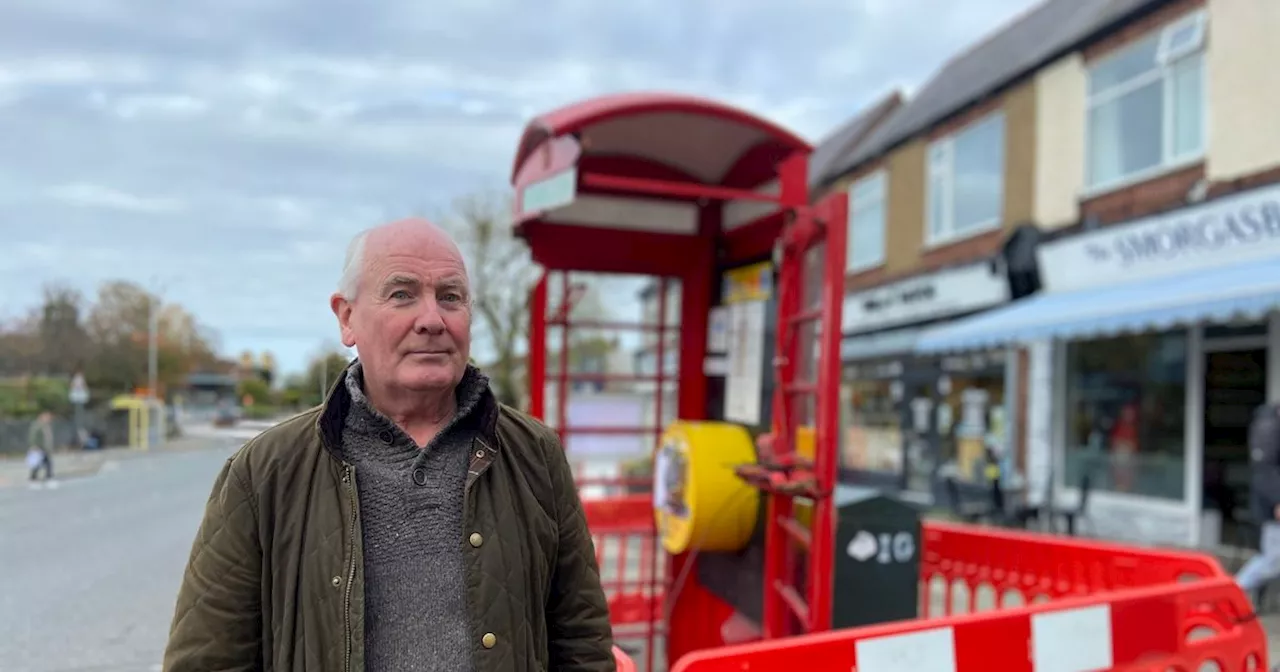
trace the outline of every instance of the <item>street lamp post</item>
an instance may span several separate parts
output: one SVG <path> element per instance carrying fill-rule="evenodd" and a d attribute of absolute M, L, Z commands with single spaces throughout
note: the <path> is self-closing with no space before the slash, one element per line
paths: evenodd
<path fill-rule="evenodd" d="M 149 297 L 148 326 L 148 398 L 154 400 L 158 398 L 157 392 L 158 380 L 158 349 L 160 312 L 163 303 L 162 298 L 164 293 L 178 278 L 170 277 L 161 282 L 158 277 L 153 276 L 151 282 L 151 291 L 153 295 Z"/>
<path fill-rule="evenodd" d="M 153 400 L 157 398 L 156 389 L 158 382 L 158 370 L 159 302 L 158 298 L 150 302 L 148 334 L 148 397 Z"/>

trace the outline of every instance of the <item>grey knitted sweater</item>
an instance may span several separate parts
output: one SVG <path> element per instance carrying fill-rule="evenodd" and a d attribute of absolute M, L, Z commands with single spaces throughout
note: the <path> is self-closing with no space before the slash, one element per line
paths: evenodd
<path fill-rule="evenodd" d="M 373 409 L 364 393 L 362 370 L 358 361 L 349 369 L 346 383 L 353 402 L 345 422 L 341 448 L 345 458 L 355 466 L 363 534 L 365 586 L 365 660 L 369 672 L 467 672 L 472 669 L 463 551 L 463 498 L 469 452 L 474 435 L 474 410 L 488 387 L 487 377 L 470 366 L 458 390 L 458 410 L 452 421 L 425 447 L 420 447 L 390 419 Z"/>

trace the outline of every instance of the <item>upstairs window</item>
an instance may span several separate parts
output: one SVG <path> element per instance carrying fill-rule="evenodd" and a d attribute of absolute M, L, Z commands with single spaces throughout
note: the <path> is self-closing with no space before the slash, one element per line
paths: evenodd
<path fill-rule="evenodd" d="M 885 254 L 886 218 L 886 179 L 884 171 L 878 171 L 855 182 L 849 189 L 849 212 L 846 263 L 848 271 L 864 270 L 878 266 L 884 262 Z"/>
<path fill-rule="evenodd" d="M 1086 181 L 1089 189 L 1095 191 L 1118 186 L 1158 174 L 1170 168 L 1200 159 L 1205 151 L 1205 113 L 1204 64 L 1206 14 L 1199 10 L 1098 61 L 1088 69 L 1088 163 Z"/>
<path fill-rule="evenodd" d="M 928 149 L 927 222 L 926 244 L 938 244 L 968 237 L 999 227 L 1002 218 L 1005 120 L 1003 113 L 996 113 L 951 136 L 932 143 Z"/>

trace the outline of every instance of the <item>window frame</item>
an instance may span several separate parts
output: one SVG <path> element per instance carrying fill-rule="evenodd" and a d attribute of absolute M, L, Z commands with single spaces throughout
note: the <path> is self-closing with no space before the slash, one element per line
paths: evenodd
<path fill-rule="evenodd" d="M 1084 196 L 1089 197 L 1116 190 L 1201 162 L 1207 154 L 1208 134 L 1208 116 L 1205 55 L 1207 50 L 1207 11 L 1202 8 L 1188 13 L 1088 64 L 1085 70 L 1085 129 Z M 1114 102 L 1157 81 L 1161 82 L 1161 159 L 1158 164 L 1126 174 L 1105 182 L 1094 182 L 1094 142 L 1092 121 L 1095 109 Z M 1198 149 L 1178 155 L 1175 149 L 1176 138 L 1175 93 L 1173 81 L 1176 69 L 1182 62 L 1198 57 L 1201 81 L 1200 144 Z M 1097 92 L 1092 90 L 1093 77 L 1098 69 L 1148 44 L 1151 39 L 1156 42 L 1155 62 L 1148 71 Z M 1189 44 L 1175 49 L 1170 41 L 1179 31 L 1191 28 L 1193 37 Z"/>
<path fill-rule="evenodd" d="M 1007 131 L 1006 116 L 1003 109 L 998 109 L 978 119 L 953 133 L 929 143 L 925 157 L 925 185 L 924 238 L 926 247 L 950 244 L 990 232 L 1001 227 L 1004 215 L 1006 139 Z M 1000 170 L 1001 184 L 996 215 L 990 219 L 975 223 L 962 232 L 956 232 L 954 190 L 955 178 L 955 142 L 966 135 L 995 122 L 999 125 L 1001 141 Z M 943 222 L 939 232 L 935 232 L 932 220 L 936 198 L 943 198 L 949 205 L 943 212 Z M 944 177 L 940 195 L 934 188 L 935 177 Z"/>
<path fill-rule="evenodd" d="M 1133 389 L 1131 385 L 1117 384 L 1116 379 L 1143 381 L 1139 396 L 1138 448 L 1133 454 L 1145 458 L 1165 456 L 1181 461 L 1180 470 L 1185 474 L 1188 463 L 1193 460 L 1192 453 L 1185 440 L 1171 452 L 1158 448 L 1178 443 L 1160 443 L 1161 432 L 1170 429 L 1170 422 L 1163 425 L 1152 422 L 1141 405 L 1141 398 L 1155 396 L 1162 385 L 1182 390 L 1181 402 L 1165 415 L 1177 426 L 1171 434 L 1185 437 L 1192 427 L 1184 411 L 1191 394 L 1186 383 L 1196 360 L 1204 358 L 1197 327 L 1160 331 L 1110 335 L 1068 342 L 1061 347 L 1055 374 L 1061 373 L 1061 388 L 1055 395 L 1055 402 L 1064 408 L 1054 431 L 1062 448 L 1055 458 L 1054 488 L 1064 492 L 1079 492 L 1079 476 L 1082 471 L 1090 471 L 1092 492 L 1102 496 L 1142 501 L 1162 506 L 1181 506 L 1192 496 L 1185 481 L 1170 479 L 1179 494 L 1174 495 L 1140 487 L 1128 490 L 1116 489 L 1109 481 L 1114 472 L 1098 474 L 1096 470 L 1109 471 L 1126 465 L 1117 465 L 1109 446 L 1104 454 L 1089 456 L 1088 436 L 1073 432 L 1073 425 L 1079 418 L 1076 412 L 1081 406 L 1094 403 L 1078 384 L 1083 377 L 1112 377 L 1104 384 L 1112 395 Z M 1142 340 L 1146 346 L 1140 362 L 1125 370 L 1096 368 L 1083 373 L 1082 363 L 1087 354 L 1096 355 L 1099 345 L 1124 340 Z M 1178 358 L 1183 384 L 1167 384 L 1143 372 L 1162 351 Z M 1144 468 L 1136 460 L 1132 463 L 1134 474 Z M 1085 464 L 1084 470 L 1068 463 L 1072 460 Z"/>
<path fill-rule="evenodd" d="M 885 263 L 887 253 L 888 203 L 888 173 L 884 168 L 880 168 L 862 177 L 850 184 L 846 192 L 849 200 L 846 239 L 846 272 L 864 271 L 878 267 Z M 878 205 L 880 209 L 880 216 L 877 224 L 881 235 L 881 243 L 875 257 L 855 262 L 854 248 L 855 232 L 858 225 L 858 215 Z M 863 225 L 869 226 L 864 220 Z"/>

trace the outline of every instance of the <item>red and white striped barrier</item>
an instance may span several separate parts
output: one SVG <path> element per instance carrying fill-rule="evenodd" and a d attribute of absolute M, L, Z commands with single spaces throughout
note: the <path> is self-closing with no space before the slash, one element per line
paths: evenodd
<path fill-rule="evenodd" d="M 1005 610 L 919 621 L 906 621 L 721 648 L 684 656 L 672 672 L 747 672 L 781 670 L 876 672 L 1061 672 L 1198 670 L 1211 660 L 1224 672 L 1266 670 L 1267 639 L 1242 593 L 1228 577 L 1136 589 Z"/>

